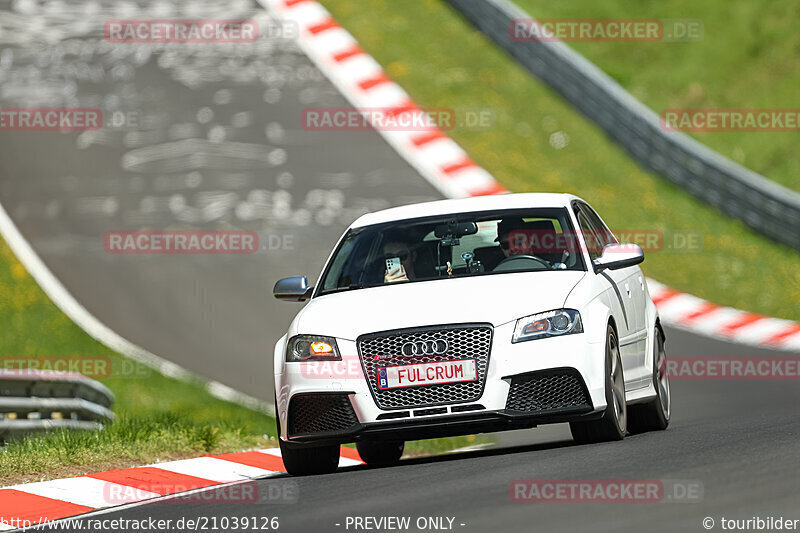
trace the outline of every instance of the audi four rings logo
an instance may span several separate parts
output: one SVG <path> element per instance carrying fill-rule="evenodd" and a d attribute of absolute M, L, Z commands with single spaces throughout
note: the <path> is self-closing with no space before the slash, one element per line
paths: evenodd
<path fill-rule="evenodd" d="M 432 339 L 432 340 L 408 342 L 404 343 L 401 348 L 402 354 L 407 356 L 416 355 L 438 355 L 446 353 L 449 349 L 449 345 L 447 341 L 442 339 Z"/>

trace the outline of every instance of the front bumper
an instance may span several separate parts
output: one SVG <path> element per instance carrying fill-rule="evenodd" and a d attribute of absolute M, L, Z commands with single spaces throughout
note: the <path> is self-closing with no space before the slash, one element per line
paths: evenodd
<path fill-rule="evenodd" d="M 485 386 L 479 400 L 461 403 L 436 404 L 400 409 L 382 409 L 377 405 L 367 382 L 353 341 L 338 341 L 344 360 L 338 365 L 321 362 L 296 363 L 283 365 L 283 373 L 275 376 L 278 394 L 277 414 L 280 420 L 281 436 L 284 442 L 301 444 L 346 443 L 364 439 L 411 440 L 529 428 L 539 424 L 563 422 L 600 415 L 605 408 L 605 346 L 603 341 L 592 343 L 585 333 L 512 344 L 513 323 L 495 327 Z M 546 374 L 553 371 L 572 372 L 578 377 L 586 400 L 582 405 L 572 405 L 551 409 L 546 404 L 532 410 L 509 402 L 513 380 L 522 376 Z M 315 427 L 316 431 L 299 431 L 292 427 L 290 403 L 299 398 L 323 394 L 338 396 L 347 399 L 341 407 L 351 406 L 353 415 L 330 432 L 327 427 Z"/>
<path fill-rule="evenodd" d="M 406 419 L 398 421 L 371 423 L 358 423 L 342 431 L 321 432 L 310 434 L 292 436 L 288 441 L 298 446 L 350 443 L 365 440 L 403 441 L 435 438 L 533 428 L 540 424 L 566 422 L 579 419 L 588 420 L 602 415 L 589 406 L 542 411 L 532 415 L 509 410 L 487 411 L 465 414 Z"/>

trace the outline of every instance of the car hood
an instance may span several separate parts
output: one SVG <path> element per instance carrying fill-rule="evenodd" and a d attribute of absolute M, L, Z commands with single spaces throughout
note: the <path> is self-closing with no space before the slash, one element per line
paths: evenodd
<path fill-rule="evenodd" d="M 353 290 L 316 297 L 307 304 L 295 321 L 293 334 L 318 334 L 354 340 L 360 335 L 379 331 L 442 324 L 483 322 L 497 326 L 527 315 L 562 307 L 569 293 L 587 273 L 580 271 L 544 271 L 536 272 L 509 273 L 408 283 Z"/>

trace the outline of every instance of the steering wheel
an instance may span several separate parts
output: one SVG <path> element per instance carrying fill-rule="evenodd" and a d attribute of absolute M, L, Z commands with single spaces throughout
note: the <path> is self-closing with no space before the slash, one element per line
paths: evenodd
<path fill-rule="evenodd" d="M 515 261 L 534 261 L 542 265 L 548 270 L 551 266 L 549 262 L 541 258 L 531 255 L 519 254 L 521 255 L 514 255 L 507 257 L 500 262 L 493 270 L 494 271 L 514 270 L 514 267 L 508 268 L 508 265 L 510 265 Z M 503 268 L 504 265 L 507 265 L 507 267 Z"/>

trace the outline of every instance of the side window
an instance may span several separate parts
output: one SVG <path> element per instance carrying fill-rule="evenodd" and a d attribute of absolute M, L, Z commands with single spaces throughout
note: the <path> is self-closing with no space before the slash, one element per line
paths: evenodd
<path fill-rule="evenodd" d="M 605 225 L 597 214 L 592 208 L 585 204 L 580 204 L 581 211 L 585 212 L 588 219 L 597 231 L 603 245 L 619 243 L 616 238 L 608 227 Z"/>
<path fill-rule="evenodd" d="M 601 255 L 603 247 L 602 241 L 592 225 L 582 210 L 576 208 L 576 215 L 580 228 L 582 234 L 586 243 L 591 260 L 593 260 Z"/>

